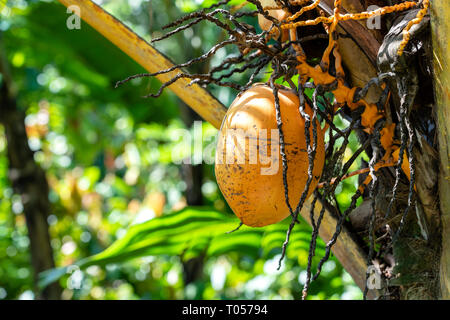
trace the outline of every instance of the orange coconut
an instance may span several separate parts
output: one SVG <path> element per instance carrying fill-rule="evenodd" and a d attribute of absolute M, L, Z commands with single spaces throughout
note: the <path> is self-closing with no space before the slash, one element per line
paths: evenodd
<path fill-rule="evenodd" d="M 215 172 L 217 181 L 221 191 L 232 210 L 243 223 L 249 226 L 258 227 L 276 223 L 288 217 L 290 213 L 285 201 L 282 160 L 280 153 L 279 140 L 274 102 L 274 96 L 271 88 L 265 84 L 255 84 L 249 89 L 239 94 L 228 110 L 220 129 L 216 157 Z M 288 168 L 287 177 L 290 205 L 295 209 L 307 182 L 309 162 L 305 137 L 305 121 L 299 111 L 299 100 L 296 94 L 283 86 L 279 91 L 280 108 Z M 324 134 L 317 121 L 317 150 L 314 162 L 313 177 L 308 196 L 313 192 L 321 175 L 324 164 Z M 312 110 L 307 104 L 304 110 L 312 116 Z M 311 146 L 313 139 L 312 124 L 310 128 Z"/>

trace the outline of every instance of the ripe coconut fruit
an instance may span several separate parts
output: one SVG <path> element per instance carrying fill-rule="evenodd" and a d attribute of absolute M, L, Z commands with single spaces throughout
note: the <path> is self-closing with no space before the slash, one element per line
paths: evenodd
<path fill-rule="evenodd" d="M 256 84 L 247 90 L 239 94 L 228 110 L 220 129 L 215 160 L 215 174 L 219 187 L 231 209 L 244 224 L 254 227 L 260 227 L 278 222 L 289 216 L 290 212 L 286 204 L 283 180 L 283 171 L 279 140 L 274 97 L 272 89 L 267 84 Z M 288 169 L 287 178 L 290 204 L 294 211 L 303 192 L 308 178 L 308 169 L 309 163 L 305 135 L 305 121 L 299 110 L 299 100 L 295 92 L 285 87 L 281 87 L 278 93 L 280 104 L 280 108 Z M 313 179 L 309 189 L 308 197 L 316 187 L 322 172 L 324 164 L 324 133 L 317 121 L 317 146 L 313 172 Z M 312 109 L 306 104 L 305 111 L 312 117 Z M 313 124 L 310 128 L 311 146 L 313 145 Z"/>

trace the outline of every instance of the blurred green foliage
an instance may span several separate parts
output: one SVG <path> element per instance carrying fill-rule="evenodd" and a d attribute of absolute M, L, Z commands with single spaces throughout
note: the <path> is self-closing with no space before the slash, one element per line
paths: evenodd
<path fill-rule="evenodd" d="M 210 209 L 187 209 L 184 194 L 186 187 L 180 172 L 180 166 L 171 160 L 188 157 L 191 151 L 180 146 L 180 130 L 185 128 L 180 112 L 181 102 L 168 90 L 158 99 L 146 100 L 141 97 L 159 86 L 158 81 L 150 78 L 137 79 L 114 90 L 114 82 L 144 70 L 85 23 L 77 30 L 66 29 L 67 10 L 55 1 L 9 0 L 0 13 L 1 40 L 17 90 L 18 105 L 26 111 L 26 124 L 30 147 L 35 151 L 35 159 L 46 171 L 51 190 L 52 212 L 48 219 L 57 267 L 69 266 L 77 261 L 92 261 L 83 271 L 66 269 L 60 281 L 64 299 L 299 299 L 305 278 L 310 229 L 304 222 L 297 228 L 281 270 L 276 271 L 288 221 L 269 227 L 256 230 L 245 228 L 228 236 L 223 233 L 237 226 L 238 222 L 227 206 L 215 182 L 213 167 L 205 163 L 202 189 L 204 204 Z M 8 165 L 4 132 L 0 126 L 0 299 L 33 299 L 28 237 L 20 197 L 14 195 L 8 180 Z M 183 260 L 190 256 L 185 247 L 157 246 L 122 259 L 100 261 L 137 229 L 159 224 L 176 217 L 186 218 L 186 212 L 198 218 L 193 220 L 200 225 L 195 230 L 205 231 L 189 248 L 191 257 L 228 241 L 229 247 L 204 256 L 204 269 L 201 278 L 185 286 L 183 279 Z M 162 26 L 185 13 L 210 4 L 215 1 L 170 0 L 102 0 L 97 2 L 147 40 L 160 35 Z M 172 38 L 156 44 L 157 48 L 175 61 L 180 62 L 198 56 L 226 35 L 202 23 Z M 311 285 L 309 299 L 361 298 L 362 294 L 333 256 L 325 265 L 321 277 Z M 188 224 L 183 228 L 169 228 L 159 234 L 161 240 L 185 242 L 193 233 Z M 338 199 L 345 207 L 355 189 L 356 177 L 339 186 Z M 224 105 L 229 105 L 237 93 L 229 89 L 211 87 L 211 91 Z M 217 131 L 205 122 L 201 129 L 206 142 L 204 148 L 210 145 Z M 214 66 L 227 56 L 234 53 L 233 48 L 225 48 L 208 62 Z M 153 241 L 156 234 L 142 231 L 136 241 Z M 357 147 L 356 137 L 352 137 L 347 159 Z M 320 241 L 317 254 L 319 259 L 324 245 Z M 245 75 L 232 80 L 239 82 L 246 81 Z M 249 18 L 248 23 L 255 25 L 255 21 Z M 112 248 L 102 252 L 116 241 Z M 198 219 L 203 214 L 207 220 Z"/>

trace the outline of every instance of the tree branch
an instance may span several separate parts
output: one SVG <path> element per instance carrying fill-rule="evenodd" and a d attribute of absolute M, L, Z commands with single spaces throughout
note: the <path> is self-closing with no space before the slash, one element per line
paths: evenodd
<path fill-rule="evenodd" d="M 162 54 L 154 48 L 114 17 L 105 11 L 99 6 L 89 0 L 58 0 L 67 7 L 76 6 L 80 9 L 81 18 L 85 21 L 129 56 L 148 71 L 152 73 L 172 67 L 173 63 Z M 195 111 L 204 119 L 212 124 L 214 127 L 219 128 L 227 109 L 209 93 L 198 85 L 187 86 L 191 80 L 187 79 L 180 79 L 169 87 L 175 94 Z M 162 82 L 168 81 L 182 71 L 177 69 L 172 72 L 165 74 L 158 75 L 157 78 Z"/>

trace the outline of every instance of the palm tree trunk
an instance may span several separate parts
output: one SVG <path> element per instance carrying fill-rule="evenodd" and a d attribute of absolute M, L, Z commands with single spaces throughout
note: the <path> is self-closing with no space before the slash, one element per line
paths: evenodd
<path fill-rule="evenodd" d="M 439 190 L 442 228 L 442 252 L 440 266 L 440 273 L 441 295 L 441 299 L 450 299 L 450 130 L 449 126 L 450 122 L 450 59 L 449 52 L 450 48 L 449 44 L 450 24 L 450 3 L 446 0 L 433 0 L 431 3 L 432 27 L 434 60 L 435 84 L 436 110 L 436 114 L 438 126 L 438 132 L 440 159 Z"/>

